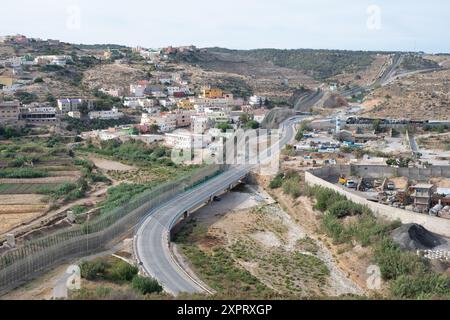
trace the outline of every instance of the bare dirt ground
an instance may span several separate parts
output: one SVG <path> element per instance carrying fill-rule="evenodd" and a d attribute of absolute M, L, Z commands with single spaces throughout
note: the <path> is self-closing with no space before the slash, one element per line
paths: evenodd
<path fill-rule="evenodd" d="M 66 276 L 66 271 L 70 264 L 66 263 L 54 268 L 53 268 L 44 274 L 39 276 L 34 280 L 23 286 L 16 289 L 5 295 L 0 297 L 0 300 L 49 300 L 53 299 L 53 290 L 62 277 Z M 73 261 L 74 265 L 82 261 L 90 261 L 100 257 L 104 257 L 112 255 L 122 260 L 129 261 L 124 256 L 129 257 L 132 253 L 132 239 L 125 239 L 119 243 L 110 250 L 86 257 L 81 258 L 77 261 Z M 81 287 L 87 289 L 95 289 L 102 286 L 103 283 L 91 282 L 82 279 Z M 111 286 L 110 282 L 107 286 Z"/>
<path fill-rule="evenodd" d="M 301 197 L 295 200 L 290 197 L 283 194 L 282 190 L 276 189 L 269 192 L 279 204 L 292 218 L 296 222 L 302 226 L 309 237 L 319 241 L 323 244 L 330 253 L 335 263 L 336 267 L 340 269 L 345 275 L 349 279 L 360 289 L 369 294 L 383 294 L 387 289 L 382 286 L 381 292 L 371 292 L 367 287 L 367 280 L 369 276 L 367 273 L 368 267 L 373 264 L 371 258 L 373 254 L 370 248 L 359 246 L 337 245 L 333 243 L 332 239 L 325 235 L 321 228 L 321 213 L 314 210 L 312 200 L 306 197 Z M 266 186 L 266 190 L 270 190 L 267 187 L 270 180 L 267 178 L 258 177 L 259 185 Z"/>
<path fill-rule="evenodd" d="M 370 262 L 370 249 L 358 246 L 354 248 L 344 248 L 341 246 L 334 245 L 331 239 L 321 233 L 320 226 L 319 213 L 316 213 L 312 208 L 311 200 L 303 197 L 298 199 L 293 205 L 292 200 L 279 192 L 275 191 L 276 196 L 281 206 L 291 214 L 296 221 L 301 221 L 302 225 L 311 233 L 311 237 L 321 240 L 324 245 L 329 251 L 339 269 L 360 288 L 367 291 L 367 269 L 371 263 Z"/>
<path fill-rule="evenodd" d="M 82 82 L 86 85 L 91 88 L 124 88 L 124 84 L 129 84 L 141 80 L 145 77 L 145 73 L 141 70 L 130 66 L 125 65 L 113 64 L 109 64 L 107 65 L 101 65 L 91 69 L 85 72 Z"/>
<path fill-rule="evenodd" d="M 63 264 L 39 277 L 35 280 L 30 282 L 23 286 L 5 295 L 0 297 L 0 300 L 48 300 L 52 299 L 53 293 L 53 287 L 56 282 L 65 272 L 69 266 L 69 264 Z"/>
<path fill-rule="evenodd" d="M 255 94 L 272 98 L 287 100 L 292 97 L 295 88 L 303 86 L 310 88 L 315 88 L 320 85 L 317 81 L 299 71 L 283 68 L 266 63 L 251 61 L 238 61 L 230 62 L 213 61 L 203 64 L 201 68 L 189 65 L 183 65 L 185 72 L 192 75 L 191 79 L 194 86 L 201 86 L 207 84 L 222 82 L 224 79 L 235 82 L 237 84 L 241 83 L 251 89 Z M 288 79 L 288 85 L 283 81 Z M 225 59 L 232 59 L 232 57 L 228 57 Z"/>
<path fill-rule="evenodd" d="M 105 199 L 108 190 L 110 186 L 100 184 L 88 193 L 86 197 L 63 205 L 51 211 L 48 205 L 43 209 L 32 214 L 21 214 L 13 213 L 6 215 L 0 215 L 0 218 L 3 218 L 5 222 L 3 231 L 0 233 L 0 237 L 6 233 L 13 233 L 17 235 L 21 235 L 26 234 L 34 230 L 42 228 L 42 226 L 46 225 L 56 217 L 60 216 L 73 207 L 79 205 L 92 207 Z"/>
<path fill-rule="evenodd" d="M 430 181 L 431 183 L 436 185 L 442 188 L 450 188 L 450 180 L 449 178 L 445 178 L 439 177 L 441 178 L 434 178 L 430 179 Z"/>
<path fill-rule="evenodd" d="M 40 215 L 48 209 L 48 205 L 43 202 L 43 196 L 28 194 L 30 195 L 0 195 L 0 235 L 5 233 L 25 221 L 28 221 Z"/>
<path fill-rule="evenodd" d="M 428 59 L 434 61 L 440 64 L 442 67 L 446 68 L 450 68 L 450 55 L 428 55 L 423 58 Z"/>
<path fill-rule="evenodd" d="M 427 120 L 450 120 L 450 94 L 448 90 L 450 86 L 450 70 L 443 70 L 441 71 L 411 75 L 395 81 L 388 85 L 377 89 L 367 97 L 367 101 L 376 101 L 375 105 L 362 112 L 362 115 L 373 117 L 388 117 L 400 119 Z"/>
<path fill-rule="evenodd" d="M 43 178 L 23 179 L 0 179 L 0 184 L 56 184 L 68 182 L 72 182 L 76 181 L 79 177 L 72 175 L 70 176 L 59 176 Z"/>
<path fill-rule="evenodd" d="M 418 143 L 419 147 L 423 149 L 434 150 L 443 150 L 447 151 L 450 150 L 450 133 L 444 133 L 440 134 L 434 133 L 432 134 L 416 135 L 416 142 Z"/>
<path fill-rule="evenodd" d="M 208 251 L 218 245 L 226 247 L 233 253 L 236 263 L 243 267 L 267 286 L 280 293 L 291 294 L 302 296 L 323 295 L 337 296 L 344 294 L 363 294 L 362 290 L 350 280 L 346 276 L 336 265 L 331 253 L 320 241 L 311 239 L 308 232 L 300 221 L 296 221 L 288 214 L 280 208 L 268 194 L 261 189 L 256 191 L 234 192 L 224 195 L 221 200 L 199 210 L 195 216 L 196 222 L 207 228 L 207 236 L 199 241 L 198 245 L 203 251 Z"/>
<path fill-rule="evenodd" d="M 134 170 L 138 169 L 137 168 L 132 166 L 126 165 L 119 162 L 93 156 L 90 156 L 89 159 L 91 161 L 95 164 L 96 167 L 102 170 L 111 171 L 115 171 L 126 172 Z"/>

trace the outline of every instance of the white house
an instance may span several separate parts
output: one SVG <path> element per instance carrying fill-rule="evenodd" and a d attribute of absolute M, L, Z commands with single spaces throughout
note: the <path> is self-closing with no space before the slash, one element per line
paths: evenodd
<path fill-rule="evenodd" d="M 114 97 L 118 97 L 122 96 L 123 92 L 122 89 L 116 88 L 108 89 L 102 88 L 98 90 L 101 92 L 107 94 Z"/>
<path fill-rule="evenodd" d="M 159 128 L 160 132 L 164 133 L 172 131 L 176 129 L 177 125 L 177 117 L 173 115 L 170 115 L 156 116 L 145 113 L 143 113 L 141 119 L 141 125 L 157 125 Z"/>
<path fill-rule="evenodd" d="M 140 83 L 136 84 L 131 84 L 130 87 L 130 94 L 134 96 L 135 97 L 143 97 L 145 93 L 146 87 L 147 89 L 147 84 L 143 83 Z"/>
<path fill-rule="evenodd" d="M 38 65 L 52 65 L 65 66 L 69 61 L 73 61 L 71 56 L 65 55 L 49 55 L 47 56 L 38 56 L 34 59 L 34 63 Z"/>
<path fill-rule="evenodd" d="M 71 111 L 78 111 L 82 104 L 86 102 L 88 107 L 88 109 L 92 109 L 93 105 L 93 102 L 89 100 L 77 99 L 58 99 L 57 102 L 57 106 L 59 110 L 63 113 L 67 113 Z"/>
<path fill-rule="evenodd" d="M 163 76 L 159 78 L 159 83 L 164 85 L 168 85 L 172 84 L 172 78 L 169 76 Z"/>
<path fill-rule="evenodd" d="M 172 96 L 176 93 L 180 93 L 181 92 L 187 95 L 191 94 L 190 93 L 190 89 L 188 87 L 184 87 L 172 86 L 173 87 L 168 87 L 166 88 L 169 95 Z"/>
<path fill-rule="evenodd" d="M 124 100 L 124 106 L 126 107 L 135 109 L 136 108 L 150 108 L 154 107 L 156 102 L 155 100 L 151 98 L 141 97 L 126 97 Z"/>
<path fill-rule="evenodd" d="M 209 128 L 209 120 L 207 117 L 201 116 L 192 116 L 191 119 L 191 130 L 196 134 L 204 134 Z"/>
<path fill-rule="evenodd" d="M 253 95 L 255 96 L 251 96 L 249 100 L 249 104 L 252 106 L 260 106 L 264 105 L 265 101 L 266 101 L 266 97 L 264 97 Z"/>
<path fill-rule="evenodd" d="M 165 134 L 165 143 L 166 145 L 175 149 L 185 150 L 194 149 L 204 149 L 208 144 L 208 139 L 205 135 L 193 134 L 189 132 L 179 132 L 177 133 L 170 133 Z"/>
<path fill-rule="evenodd" d="M 102 111 L 97 111 L 89 112 L 89 119 L 94 120 L 94 119 L 103 120 L 117 120 L 123 117 L 124 115 L 123 113 L 119 112 L 117 108 L 113 108 L 112 110 Z"/>

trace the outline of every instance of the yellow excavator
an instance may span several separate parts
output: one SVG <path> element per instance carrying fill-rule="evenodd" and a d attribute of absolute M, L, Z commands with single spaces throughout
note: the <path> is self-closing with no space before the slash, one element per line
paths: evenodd
<path fill-rule="evenodd" d="M 344 175 L 341 175 L 339 179 L 339 184 L 344 185 L 346 185 L 348 181 L 347 177 L 346 179 Z"/>

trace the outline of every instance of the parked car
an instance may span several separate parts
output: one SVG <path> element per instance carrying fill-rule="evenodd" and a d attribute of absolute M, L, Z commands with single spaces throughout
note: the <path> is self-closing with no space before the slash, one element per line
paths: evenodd
<path fill-rule="evenodd" d="M 351 180 L 349 180 L 348 182 L 347 180 L 346 187 L 349 188 L 356 189 L 357 185 L 355 181 Z"/>
<path fill-rule="evenodd" d="M 395 184 L 393 182 L 389 182 L 387 185 L 387 189 L 392 191 L 396 189 Z"/>

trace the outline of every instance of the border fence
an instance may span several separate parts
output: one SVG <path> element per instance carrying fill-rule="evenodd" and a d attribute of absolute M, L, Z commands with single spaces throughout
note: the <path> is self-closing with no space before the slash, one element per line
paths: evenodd
<path fill-rule="evenodd" d="M 128 203 L 81 225 L 74 226 L 68 229 L 40 238 L 26 242 L 19 247 L 9 251 L 0 257 L 0 294 L 3 294 L 29 280 L 39 273 L 68 259 L 85 256 L 103 250 L 116 239 L 123 236 L 142 221 L 142 219 L 159 206 L 175 196 L 223 172 L 227 168 L 224 166 L 212 165 L 197 170 L 191 174 L 146 191 L 136 196 Z"/>

